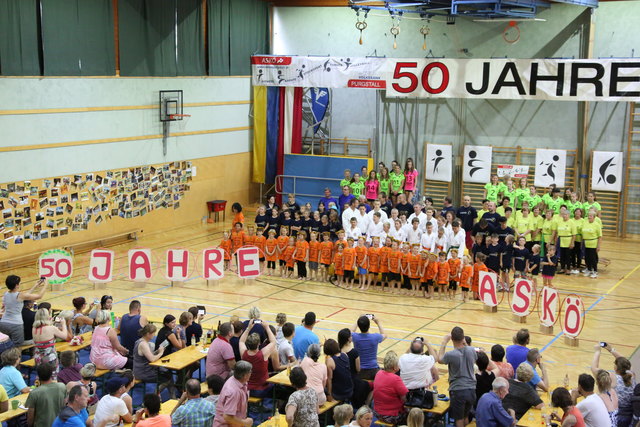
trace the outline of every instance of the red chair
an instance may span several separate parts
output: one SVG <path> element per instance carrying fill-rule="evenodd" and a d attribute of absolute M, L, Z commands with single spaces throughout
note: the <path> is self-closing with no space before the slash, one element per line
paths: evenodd
<path fill-rule="evenodd" d="M 215 200 L 207 202 L 208 214 L 208 218 L 207 223 L 212 223 L 215 221 L 211 218 L 211 214 L 213 211 L 215 218 L 216 223 L 219 219 L 219 212 L 223 212 L 223 221 L 226 220 L 226 206 L 227 200 Z"/>

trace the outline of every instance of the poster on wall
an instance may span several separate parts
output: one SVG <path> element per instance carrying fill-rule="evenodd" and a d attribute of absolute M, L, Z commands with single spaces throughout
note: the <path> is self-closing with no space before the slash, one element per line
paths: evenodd
<path fill-rule="evenodd" d="M 427 144 L 425 171 L 425 177 L 429 180 L 450 182 L 452 179 L 452 149 L 451 145 L 437 144 Z"/>
<path fill-rule="evenodd" d="M 623 152 L 615 152 L 593 151 L 591 181 L 591 189 L 594 190 L 621 192 L 623 172 Z"/>
<path fill-rule="evenodd" d="M 464 182 L 486 183 L 490 180 L 492 161 L 492 146 L 479 146 L 465 145 L 464 150 L 463 177 Z"/>
<path fill-rule="evenodd" d="M 497 165 L 497 177 L 502 178 L 507 176 L 514 179 L 527 178 L 529 174 L 529 165 Z"/>
<path fill-rule="evenodd" d="M 558 187 L 565 187 L 566 159 L 566 150 L 538 149 L 536 151 L 535 176 L 535 180 L 534 185 L 540 187 L 547 187 L 554 183 Z"/>

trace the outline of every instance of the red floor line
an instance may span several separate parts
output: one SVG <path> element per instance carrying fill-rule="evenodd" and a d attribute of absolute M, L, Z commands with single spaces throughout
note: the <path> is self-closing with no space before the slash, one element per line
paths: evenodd
<path fill-rule="evenodd" d="M 346 306 L 345 308 L 341 308 L 341 309 L 335 312 L 330 314 L 330 315 L 324 317 L 324 319 L 327 319 L 345 310 L 346 310 Z"/>

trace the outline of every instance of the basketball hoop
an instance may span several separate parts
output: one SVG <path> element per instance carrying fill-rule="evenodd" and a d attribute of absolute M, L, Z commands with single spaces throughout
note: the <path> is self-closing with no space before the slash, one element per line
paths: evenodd
<path fill-rule="evenodd" d="M 513 44 L 519 41 L 520 35 L 520 30 L 518 26 L 516 21 L 509 21 L 508 25 L 507 25 L 503 31 L 502 36 L 506 43 Z"/>
<path fill-rule="evenodd" d="M 170 121 L 174 121 L 183 120 L 183 118 L 187 117 L 191 117 L 191 115 L 185 114 L 172 114 L 168 116 Z"/>

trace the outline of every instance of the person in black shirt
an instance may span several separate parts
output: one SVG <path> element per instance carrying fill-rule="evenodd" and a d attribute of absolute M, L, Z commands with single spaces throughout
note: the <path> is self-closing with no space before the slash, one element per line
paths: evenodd
<path fill-rule="evenodd" d="M 494 272 L 499 273 L 500 269 L 500 255 L 502 251 L 502 246 L 499 242 L 498 234 L 491 234 L 491 242 L 487 248 L 487 258 L 485 263 L 487 267 Z"/>
<path fill-rule="evenodd" d="M 478 253 L 482 253 L 485 255 L 489 254 L 488 253 L 488 248 L 484 241 L 484 238 L 482 234 L 477 234 L 475 237 L 475 242 L 473 245 L 471 250 L 473 263 L 477 263 L 476 257 Z M 488 238 L 487 241 L 489 240 Z"/>
<path fill-rule="evenodd" d="M 299 211 L 293 211 L 293 215 L 294 217 L 292 221 L 291 222 L 291 236 L 296 237 L 299 231 L 301 231 L 302 227 L 302 223 L 301 216 Z"/>
<path fill-rule="evenodd" d="M 269 195 L 271 196 L 267 196 L 267 202 L 265 206 L 266 214 L 268 216 L 270 216 L 273 209 L 279 210 L 279 206 L 276 204 L 276 200 L 275 195 Z"/>
<path fill-rule="evenodd" d="M 288 193 L 288 200 L 286 204 L 286 205 L 291 211 L 295 213 L 300 211 L 300 206 L 296 203 L 295 199 L 295 195 L 290 193 L 289 195 Z"/>
<path fill-rule="evenodd" d="M 520 236 L 517 240 L 517 244 L 513 250 L 513 265 L 515 273 L 515 277 L 521 277 L 527 273 L 528 263 L 530 256 L 529 250 L 525 247 L 526 241 L 526 237 Z"/>
<path fill-rule="evenodd" d="M 475 239 L 478 235 L 482 236 L 483 240 L 484 240 L 493 233 L 493 226 L 488 223 L 483 217 L 480 221 L 473 226 L 471 234 Z"/>
<path fill-rule="evenodd" d="M 501 267 L 501 271 L 502 289 L 508 291 L 510 282 L 509 277 L 510 270 L 512 269 L 512 263 L 514 247 L 513 246 L 514 240 L 514 236 L 510 233 L 506 238 L 504 243 L 501 244 L 502 248 L 500 257 Z M 499 288 L 500 290 L 500 283 Z"/>
<path fill-rule="evenodd" d="M 484 219 L 494 228 L 498 226 L 498 221 L 500 217 L 500 216 L 496 211 L 496 204 L 493 202 L 489 202 L 487 203 L 489 211 L 489 212 L 484 213 L 484 214 L 482 218 Z"/>
<path fill-rule="evenodd" d="M 337 240 L 337 232 L 342 229 L 342 224 L 338 216 L 337 210 L 333 209 L 331 209 L 329 217 L 329 230 L 327 230 L 331 233 L 330 236 L 331 240 L 333 241 Z"/>
<path fill-rule="evenodd" d="M 403 212 L 405 213 L 407 217 L 412 213 L 413 213 L 413 206 L 411 203 L 407 203 L 405 194 L 399 194 L 398 197 L 398 202 L 395 207 L 398 211 L 400 216 Z"/>
<path fill-rule="evenodd" d="M 543 286 L 553 287 L 552 282 L 556 271 L 558 259 L 556 255 L 556 249 L 554 244 L 548 245 L 546 257 L 541 258 L 541 272 L 543 279 Z"/>
<path fill-rule="evenodd" d="M 34 301 L 25 300 L 23 303 L 22 316 L 24 328 L 24 345 L 31 344 L 33 339 L 32 334 L 32 330 L 36 312 L 33 309 L 34 305 Z"/>
<path fill-rule="evenodd" d="M 495 379 L 495 374 L 487 369 L 489 364 L 489 359 L 485 352 L 478 352 L 476 363 L 479 372 L 475 374 L 476 382 L 476 402 L 486 393 L 490 392 L 492 389 L 492 384 Z"/>
<path fill-rule="evenodd" d="M 267 232 L 270 230 L 274 230 L 276 233 L 276 235 L 279 235 L 280 223 L 280 218 L 278 214 L 278 208 L 276 207 L 271 210 L 271 216 L 268 216 L 267 223 L 268 223 L 268 227 Z"/>
<path fill-rule="evenodd" d="M 283 210 L 282 214 L 280 216 L 280 226 L 282 227 L 286 227 L 290 229 L 291 226 L 293 221 L 291 217 L 291 213 L 286 206 Z"/>
<path fill-rule="evenodd" d="M 473 245 L 474 241 L 472 234 L 473 227 L 476 221 L 477 217 L 477 210 L 471 206 L 471 198 L 468 196 L 464 196 L 463 201 L 463 205 L 459 207 L 456 211 L 456 215 L 460 221 L 462 227 L 466 233 L 466 247 L 469 248 Z"/>
<path fill-rule="evenodd" d="M 321 223 L 321 219 L 320 215 L 318 211 L 313 212 L 313 218 L 310 222 L 310 231 L 318 233 L 320 228 Z"/>
<path fill-rule="evenodd" d="M 309 236 L 313 220 L 311 217 L 311 212 L 305 209 L 303 212 L 303 215 L 301 219 L 301 231 L 305 231 L 305 233 Z"/>
<path fill-rule="evenodd" d="M 327 214 L 321 217 L 321 221 L 319 226 L 318 227 L 318 233 L 330 232 L 330 227 Z"/>
<path fill-rule="evenodd" d="M 452 199 L 448 196 L 443 199 L 443 207 L 440 212 L 441 216 L 446 217 L 446 213 L 450 211 L 452 211 L 455 215 L 456 211 L 452 204 Z"/>
<path fill-rule="evenodd" d="M 379 198 L 381 205 L 380 209 L 386 213 L 388 218 L 391 216 L 391 211 L 393 208 L 391 201 L 387 198 L 387 194 L 384 192 L 379 193 Z"/>
<path fill-rule="evenodd" d="M 499 227 L 495 229 L 495 233 L 498 234 L 500 244 L 505 244 L 505 240 L 508 235 L 514 235 L 514 230 L 511 228 L 507 226 L 507 218 L 503 217 L 500 217 L 498 221 L 499 223 Z"/>
<path fill-rule="evenodd" d="M 263 205 L 258 208 L 258 211 L 254 223 L 255 221 L 256 228 L 261 228 L 266 229 L 268 225 L 268 218 L 269 218 L 266 213 L 266 209 Z"/>
<path fill-rule="evenodd" d="M 200 323 L 205 315 L 199 314 L 199 308 L 195 306 L 188 308 L 188 310 L 193 316 L 193 321 L 191 325 L 187 326 L 186 331 L 186 345 L 188 346 L 192 345 L 192 336 L 195 340 L 195 343 L 199 343 L 203 333 Z"/>

